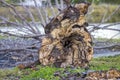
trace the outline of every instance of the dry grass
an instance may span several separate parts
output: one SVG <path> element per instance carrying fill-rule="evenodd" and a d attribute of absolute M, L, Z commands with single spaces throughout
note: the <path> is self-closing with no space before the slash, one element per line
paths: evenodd
<path fill-rule="evenodd" d="M 105 19 L 109 16 L 115 11 L 118 6 L 118 5 L 104 4 L 100 4 L 98 5 L 92 5 L 93 9 L 93 11 L 89 16 L 91 17 L 88 18 L 88 22 L 97 23 L 101 22 L 102 18 L 104 15 L 104 14 L 108 14 L 105 16 Z M 119 16 L 120 18 L 120 8 L 111 18 L 111 19 L 106 22 L 110 22 L 109 23 L 115 22 L 119 22 L 120 20 Z"/>
<path fill-rule="evenodd" d="M 91 6 L 95 9 L 94 10 L 91 14 L 90 13 L 87 17 L 88 22 L 97 23 L 99 23 L 101 20 L 104 14 L 104 12 L 105 14 L 107 10 L 107 14 L 105 18 L 109 16 L 111 14 L 113 14 L 111 13 L 115 11 L 114 10 L 119 6 L 117 5 L 111 5 L 101 4 L 99 5 L 93 5 Z M 17 18 L 19 20 L 18 18 L 13 15 L 10 11 L 13 11 L 7 7 L 0 7 L 0 16 L 3 16 L 10 19 L 10 21 L 15 21 L 14 17 L 15 18 Z M 27 13 L 26 15 L 27 11 L 23 8 L 24 7 L 19 6 L 15 7 L 18 12 L 25 17 L 26 20 L 31 21 L 31 19 Z M 120 17 L 119 19 L 120 15 L 120 10 L 116 12 L 116 15 L 115 13 L 109 21 L 106 22 L 116 22 L 120 21 Z M 36 21 L 40 21 L 39 17 L 37 16 L 39 16 L 37 10 L 36 11 L 35 7 L 31 7 L 30 10 L 32 13 Z M 50 8 L 45 8 L 47 11 L 49 16 L 53 15 L 52 14 L 52 12 Z M 39 8 L 41 12 L 45 19 L 44 11 L 40 8 Z M 57 10 L 55 7 L 55 11 L 57 14 Z"/>

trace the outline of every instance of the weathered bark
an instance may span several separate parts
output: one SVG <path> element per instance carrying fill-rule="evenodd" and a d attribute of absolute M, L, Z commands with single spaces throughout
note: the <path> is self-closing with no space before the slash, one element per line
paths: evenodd
<path fill-rule="evenodd" d="M 119 80 L 120 78 L 120 70 L 114 69 L 109 69 L 111 70 L 101 71 L 97 71 L 89 72 L 86 76 L 85 80 Z"/>
<path fill-rule="evenodd" d="M 42 65 L 50 65 L 54 64 L 55 66 L 62 67 L 67 67 L 73 65 L 71 66 L 80 67 L 86 67 L 90 60 L 91 60 L 93 53 L 92 40 L 90 34 L 87 29 L 86 26 L 87 23 L 85 19 L 85 15 L 87 12 L 89 5 L 88 3 L 79 3 L 74 6 L 70 6 L 63 10 L 57 17 L 53 18 L 49 24 L 44 28 L 46 28 L 46 32 L 49 36 L 44 38 L 42 41 L 42 45 L 39 51 L 39 60 Z"/>

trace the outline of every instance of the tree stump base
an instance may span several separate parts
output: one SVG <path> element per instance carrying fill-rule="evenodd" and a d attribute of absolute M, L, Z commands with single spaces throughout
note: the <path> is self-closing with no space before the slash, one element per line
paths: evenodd
<path fill-rule="evenodd" d="M 55 18 L 54 19 L 51 24 L 50 22 L 51 26 L 48 26 L 52 28 L 50 31 L 46 30 L 48 31 L 50 36 L 46 37 L 42 40 L 42 44 L 40 49 L 39 52 L 39 60 L 42 65 L 54 65 L 58 67 L 67 67 L 71 66 L 78 67 L 87 67 L 88 64 L 92 57 L 93 53 L 92 40 L 90 34 L 87 29 L 86 26 L 86 22 L 85 17 L 86 11 L 89 5 L 86 3 L 81 3 L 77 4 L 73 7 L 71 6 L 66 9 Z M 58 21 L 58 18 L 60 18 L 59 21 L 60 24 L 57 24 L 56 27 L 53 28 L 54 22 L 56 25 L 56 18 Z M 68 12 L 67 14 L 65 13 Z M 72 16 L 71 14 L 72 12 Z M 61 15 L 62 13 L 62 17 Z M 77 15 L 77 19 L 76 17 Z M 66 11 L 67 10 L 69 11 Z M 68 17 L 65 17 L 66 16 Z"/>

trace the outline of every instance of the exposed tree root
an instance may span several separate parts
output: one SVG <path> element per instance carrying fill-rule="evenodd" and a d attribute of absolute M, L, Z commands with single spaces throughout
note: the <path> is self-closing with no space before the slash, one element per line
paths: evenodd
<path fill-rule="evenodd" d="M 93 54 L 92 40 L 90 35 L 87 29 L 86 30 L 87 23 L 85 19 L 85 15 L 87 12 L 89 4 L 87 3 L 79 3 L 74 6 L 70 6 L 63 10 L 57 17 L 53 18 L 50 23 L 46 26 L 46 33 L 50 35 L 49 37 L 45 37 L 42 41 L 42 45 L 39 51 L 39 60 L 42 65 L 49 65 L 54 64 L 55 66 L 64 67 L 72 66 L 79 67 L 87 67 L 87 65 L 91 59 Z"/>

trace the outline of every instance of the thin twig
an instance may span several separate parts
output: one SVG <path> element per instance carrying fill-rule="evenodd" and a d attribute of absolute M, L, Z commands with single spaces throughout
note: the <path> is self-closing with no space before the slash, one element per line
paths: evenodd
<path fill-rule="evenodd" d="M 22 35 L 13 34 L 8 32 L 4 32 L 0 30 L 0 33 L 5 34 L 11 36 L 13 36 L 23 38 L 33 38 L 47 36 L 45 35 L 38 34 L 32 35 L 24 35 L 20 34 Z"/>
<path fill-rule="evenodd" d="M 102 47 L 104 46 L 100 47 L 94 47 L 94 49 L 104 49 L 113 48 L 117 47 L 120 48 L 120 44 L 113 44 L 115 45 L 106 46 Z"/>
<path fill-rule="evenodd" d="M 41 25 L 42 23 L 45 27 L 45 22 L 42 14 L 37 4 L 36 0 L 33 0 L 35 5 L 38 12 L 38 15 L 40 16 L 38 16 L 41 22 Z"/>

